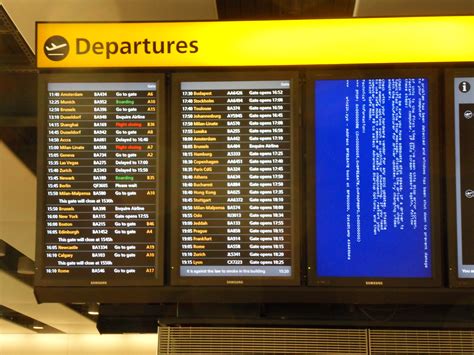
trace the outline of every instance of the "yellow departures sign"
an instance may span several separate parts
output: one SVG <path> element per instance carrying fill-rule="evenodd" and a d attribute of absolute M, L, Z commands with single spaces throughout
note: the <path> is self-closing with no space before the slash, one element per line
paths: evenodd
<path fill-rule="evenodd" d="M 225 22 L 129 23 L 37 23 L 37 68 L 176 67 L 202 67 L 355 64 L 446 62 L 474 62 L 474 47 L 471 42 L 474 37 L 474 16 L 447 16 L 443 17 L 376 18 L 309 20 L 247 21 Z"/>

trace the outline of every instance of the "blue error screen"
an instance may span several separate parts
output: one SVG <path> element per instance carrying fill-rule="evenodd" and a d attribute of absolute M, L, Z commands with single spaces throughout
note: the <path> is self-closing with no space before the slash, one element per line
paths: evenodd
<path fill-rule="evenodd" d="M 428 119 L 428 78 L 384 78 L 379 79 L 345 80 L 316 80 L 314 96 L 315 102 L 315 189 L 316 193 L 315 216 L 317 277 L 333 277 L 428 278 L 432 277 L 431 264 L 429 128 Z"/>

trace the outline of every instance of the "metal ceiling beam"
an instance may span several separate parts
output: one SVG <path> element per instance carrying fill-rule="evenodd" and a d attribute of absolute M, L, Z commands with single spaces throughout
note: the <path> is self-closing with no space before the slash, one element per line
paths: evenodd
<path fill-rule="evenodd" d="M 6 33 L 11 34 L 14 38 L 19 47 L 23 53 L 22 59 L 21 63 L 24 64 L 25 62 L 30 64 L 34 69 L 35 65 L 35 56 L 18 29 L 10 18 L 8 14 L 3 5 L 0 5 L 0 22 L 2 26 L 2 31 L 6 31 Z"/>

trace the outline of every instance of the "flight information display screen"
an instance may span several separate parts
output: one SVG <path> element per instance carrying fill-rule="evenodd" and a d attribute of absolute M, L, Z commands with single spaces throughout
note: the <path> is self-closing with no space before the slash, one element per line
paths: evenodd
<path fill-rule="evenodd" d="M 293 111 L 294 91 L 294 80 L 292 76 L 277 75 L 269 76 L 243 80 L 239 77 L 233 80 L 223 74 L 222 80 L 214 78 L 175 76 L 173 83 L 176 97 L 173 118 L 175 124 L 174 137 L 176 157 L 172 158 L 172 171 L 178 172 L 172 202 L 176 203 L 174 221 L 172 228 L 173 259 L 172 282 L 178 284 L 296 284 L 299 278 L 297 252 L 295 204 L 296 194 L 294 183 L 296 164 L 293 147 L 296 134 Z"/>
<path fill-rule="evenodd" d="M 163 253 L 161 221 L 162 203 L 160 196 L 162 155 L 160 138 L 163 127 L 160 119 L 162 78 L 156 75 L 121 75 L 83 76 L 54 75 L 42 77 L 42 120 L 43 178 L 39 193 L 42 200 L 40 216 L 43 226 L 39 232 L 41 244 L 38 256 L 40 282 L 57 284 L 98 285 L 158 284 L 162 282 L 162 263 Z"/>
<path fill-rule="evenodd" d="M 313 272 L 318 284 L 333 284 L 339 281 L 357 278 L 364 279 L 365 285 L 383 286 L 386 279 L 428 279 L 433 278 L 430 161 L 430 138 L 429 79 L 424 77 L 369 78 L 339 79 L 315 79 L 313 89 L 314 111 L 312 135 L 314 142 L 313 151 L 314 179 L 308 183 L 313 185 L 315 206 L 313 215 L 308 218 L 314 223 L 315 249 L 311 251 L 315 257 L 315 268 Z"/>
<path fill-rule="evenodd" d="M 471 279 L 471 286 L 474 278 L 474 164 L 474 143 L 472 139 L 474 131 L 474 77 L 470 76 L 459 76 L 453 78 L 454 85 L 453 89 L 454 103 L 454 142 L 455 164 L 455 189 L 456 228 L 457 278 L 467 280 Z M 472 74 L 472 71 L 466 74 Z"/>

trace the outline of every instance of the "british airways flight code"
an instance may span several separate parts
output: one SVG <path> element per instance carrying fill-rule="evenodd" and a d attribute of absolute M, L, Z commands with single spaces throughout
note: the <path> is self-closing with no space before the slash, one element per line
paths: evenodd
<path fill-rule="evenodd" d="M 155 279 L 157 260 L 161 247 L 158 242 L 157 214 L 161 212 L 157 210 L 159 145 L 158 138 L 158 91 L 156 82 L 96 82 L 60 83 L 48 82 L 46 145 L 45 245 L 43 258 L 45 278 L 56 279 L 93 280 L 108 280 Z"/>
<path fill-rule="evenodd" d="M 240 81 L 180 82 L 180 139 L 179 235 L 179 274 L 180 278 L 195 277 L 249 278 L 260 277 L 288 278 L 292 276 L 292 244 L 291 233 L 292 221 L 291 198 L 292 193 L 291 128 L 291 115 L 290 80 L 272 80 L 268 81 Z"/>

